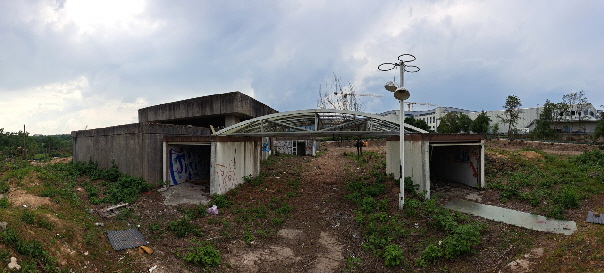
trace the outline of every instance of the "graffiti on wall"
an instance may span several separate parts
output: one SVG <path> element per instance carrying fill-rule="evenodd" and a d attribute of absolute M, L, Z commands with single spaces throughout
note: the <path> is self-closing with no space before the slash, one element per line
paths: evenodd
<path fill-rule="evenodd" d="M 232 183 L 236 183 L 236 159 L 234 158 L 227 164 L 214 164 L 215 168 L 214 169 L 214 173 L 215 177 L 218 182 L 218 186 L 222 191 L 226 191 Z"/>
<path fill-rule="evenodd" d="M 292 154 L 293 152 L 293 141 L 289 140 L 277 140 L 279 141 L 274 141 L 274 150 L 277 152 L 275 153 L 288 154 Z"/>
<path fill-rule="evenodd" d="M 475 166 L 478 164 L 479 160 L 478 148 L 472 147 L 458 147 L 454 149 L 454 154 L 453 158 L 455 162 L 462 164 L 467 164 L 470 169 L 472 170 L 474 179 L 478 177 L 478 172 Z"/>
<path fill-rule="evenodd" d="M 313 150 L 315 143 L 315 141 L 313 140 L 306 140 L 305 143 L 305 155 L 313 155 Z"/>
<path fill-rule="evenodd" d="M 216 192 L 226 192 L 227 190 L 232 188 L 234 184 L 238 183 L 237 174 L 237 149 L 234 149 L 234 156 L 228 163 L 222 162 L 213 163 L 214 168 L 213 169 L 214 173 L 213 184 L 218 188 Z"/>
<path fill-rule="evenodd" d="M 263 143 L 262 146 L 262 151 L 265 152 L 270 152 L 269 142 L 267 141 Z"/>
<path fill-rule="evenodd" d="M 200 149 L 196 149 L 193 147 L 186 147 L 183 146 L 179 147 L 174 147 L 170 148 L 168 153 L 169 159 L 169 173 L 171 182 L 174 186 L 187 181 L 203 180 L 209 171 L 209 164 L 205 161 L 210 159 L 208 158 L 204 158 L 203 154 Z"/>

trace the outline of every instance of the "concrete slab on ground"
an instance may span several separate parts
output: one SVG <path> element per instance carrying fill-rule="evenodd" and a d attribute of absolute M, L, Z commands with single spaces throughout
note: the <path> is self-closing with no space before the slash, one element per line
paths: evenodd
<path fill-rule="evenodd" d="M 210 200 L 209 192 L 206 187 L 201 185 L 197 185 L 192 183 L 185 182 L 177 185 L 171 185 L 168 189 L 161 191 L 164 198 L 164 205 L 172 206 L 176 205 L 185 204 L 192 204 L 196 205 L 203 204 L 208 204 Z"/>
<path fill-rule="evenodd" d="M 542 216 L 499 207 L 472 202 L 458 199 L 453 199 L 444 206 L 445 208 L 482 217 L 488 219 L 534 230 L 570 235 L 577 230 L 577 224 L 573 221 L 566 221 L 553 219 Z"/>

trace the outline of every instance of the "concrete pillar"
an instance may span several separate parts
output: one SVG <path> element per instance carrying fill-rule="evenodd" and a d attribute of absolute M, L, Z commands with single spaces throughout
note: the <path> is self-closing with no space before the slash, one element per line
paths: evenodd
<path fill-rule="evenodd" d="M 228 127 L 232 125 L 236 124 L 240 122 L 240 119 L 238 117 L 234 116 L 227 116 L 229 115 L 225 116 L 225 127 Z"/>

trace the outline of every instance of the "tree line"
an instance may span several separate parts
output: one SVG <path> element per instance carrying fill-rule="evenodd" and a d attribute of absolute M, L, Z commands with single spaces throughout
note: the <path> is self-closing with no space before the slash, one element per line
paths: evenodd
<path fill-rule="evenodd" d="M 597 114 L 590 110 L 590 105 L 584 91 L 580 91 L 562 95 L 562 101 L 558 103 L 552 103 L 548 98 L 539 110 L 539 114 L 535 121 L 535 129 L 527 135 L 529 138 L 555 140 L 560 138 L 563 131 L 561 127 L 565 125 L 569 127 L 568 131 L 571 133 L 586 135 L 586 120 L 594 117 L 598 119 L 594 133 L 591 137 L 595 142 L 604 136 L 604 111 Z M 499 123 L 490 124 L 492 121 L 483 110 L 473 121 L 466 113 L 448 112 L 440 118 L 437 132 L 442 133 L 458 133 L 497 134 L 499 130 Z M 507 127 L 508 138 L 519 133 L 519 131 L 516 126 L 520 120 L 522 111 L 520 108 L 522 104 L 521 100 L 518 96 L 510 95 L 506 97 L 503 114 L 496 117 Z M 429 126 L 422 120 L 417 120 L 412 118 L 408 118 L 404 121 L 421 129 L 430 130 Z"/>
<path fill-rule="evenodd" d="M 38 159 L 50 157 L 59 157 L 70 156 L 72 153 L 72 140 L 70 135 L 31 135 L 27 132 L 22 131 L 16 132 L 5 132 L 4 128 L 0 128 L 0 159 L 12 158 L 19 159 Z"/>

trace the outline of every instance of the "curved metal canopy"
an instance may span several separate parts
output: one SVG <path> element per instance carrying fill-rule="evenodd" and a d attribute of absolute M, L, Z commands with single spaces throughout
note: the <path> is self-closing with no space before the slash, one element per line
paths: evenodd
<path fill-rule="evenodd" d="M 241 122 L 218 131 L 213 135 L 232 136 L 257 136 L 259 137 L 280 136 L 284 137 L 289 136 L 321 136 L 342 135 L 353 136 L 374 135 L 378 136 L 399 135 L 399 121 L 383 116 L 368 113 L 344 110 L 328 109 L 309 109 L 307 110 L 301 110 L 277 113 L 263 116 Z M 404 123 L 405 128 L 414 130 L 421 133 L 429 133 L 426 131 Z"/>

